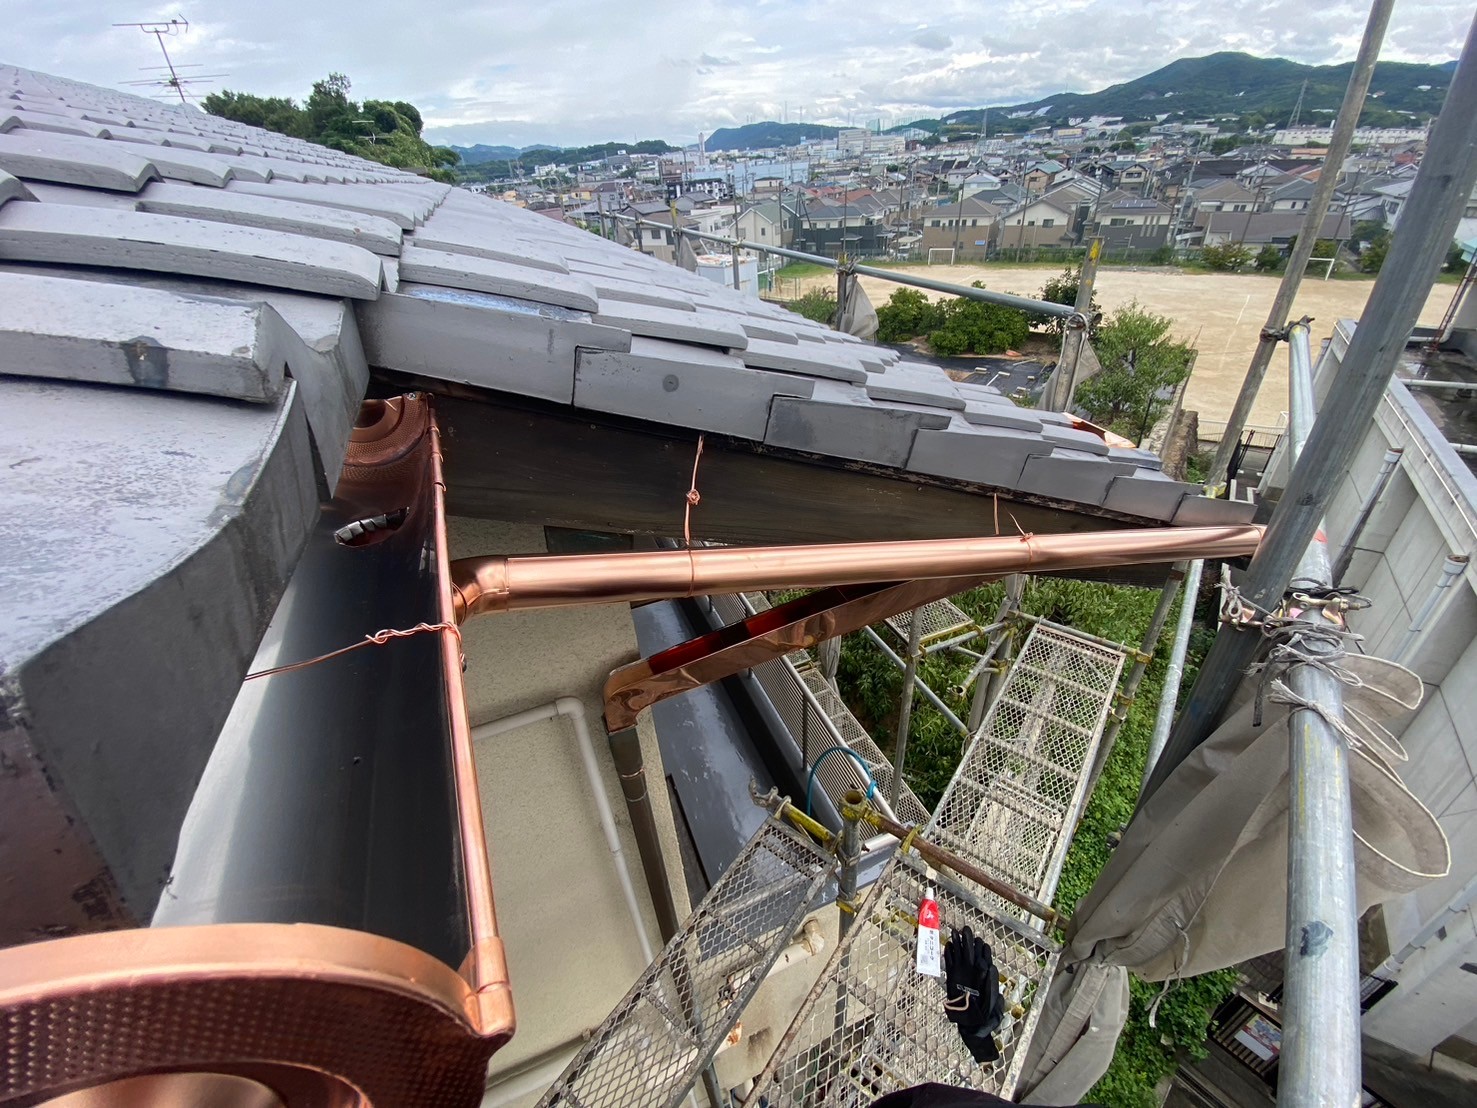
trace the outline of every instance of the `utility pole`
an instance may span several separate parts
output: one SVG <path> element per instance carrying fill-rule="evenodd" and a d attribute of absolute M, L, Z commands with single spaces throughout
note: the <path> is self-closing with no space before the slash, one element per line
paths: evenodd
<path fill-rule="evenodd" d="M 1078 382 L 1078 375 L 1083 348 L 1089 341 L 1087 324 L 1075 328 L 1069 320 L 1063 328 L 1062 352 L 1052 382 L 1052 409 L 1065 412 L 1070 410 Z M 1074 305 L 1076 313 L 1085 320 L 1089 319 L 1097 269 L 1103 245 L 1102 237 L 1096 237 L 1091 240 L 1080 269 L 1078 287 Z"/>
<path fill-rule="evenodd" d="M 1330 141 L 1325 161 L 1307 210 L 1303 228 L 1296 241 L 1280 285 L 1210 468 L 1208 487 L 1213 491 L 1226 486 L 1234 476 L 1228 472 L 1231 458 L 1246 423 L 1278 341 L 1285 328 L 1300 283 L 1336 189 L 1339 168 L 1347 157 L 1395 0 L 1374 0 L 1361 45 Z"/>

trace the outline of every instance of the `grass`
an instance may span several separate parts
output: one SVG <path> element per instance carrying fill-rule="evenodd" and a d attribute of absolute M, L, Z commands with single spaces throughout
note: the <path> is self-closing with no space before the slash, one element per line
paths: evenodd
<path fill-rule="evenodd" d="M 1176 982 L 1157 1006 L 1156 1028 L 1148 1026 L 1148 1012 L 1161 987 L 1131 979 L 1132 1008 L 1109 1069 L 1086 1100 L 1110 1108 L 1150 1108 L 1157 1104 L 1156 1085 L 1177 1068 L 1180 1053 L 1202 1057 L 1211 1014 L 1234 987 L 1238 975 L 1232 969 Z M 1071 844 L 1054 900 L 1060 911 L 1071 912 L 1110 858 L 1110 839 L 1129 821 L 1135 806 L 1167 660 L 1167 648 L 1156 651 Z M 1024 598 L 1023 609 L 1089 633 L 1136 646 L 1142 638 L 1158 598 L 1155 591 L 1052 578 L 1033 578 Z M 901 673 L 860 635 L 844 640 L 838 677 L 846 702 L 885 752 L 893 751 Z M 964 738 L 920 696 L 914 705 L 904 777 L 926 806 L 935 806 L 963 754 Z M 961 718 L 967 715 L 968 703 L 950 692 L 968 671 L 970 658 L 945 651 L 925 657 L 918 674 Z M 1004 591 L 998 583 L 962 594 L 954 601 L 981 625 L 990 622 Z M 1212 635 L 1198 630 L 1192 641 L 1182 689 L 1189 690 Z M 1176 623 L 1172 613 L 1165 629 Z"/>
<path fill-rule="evenodd" d="M 829 267 L 814 263 L 798 262 L 792 262 L 775 271 L 775 276 L 781 278 L 794 279 L 818 276 L 834 273 L 834 270 Z"/>

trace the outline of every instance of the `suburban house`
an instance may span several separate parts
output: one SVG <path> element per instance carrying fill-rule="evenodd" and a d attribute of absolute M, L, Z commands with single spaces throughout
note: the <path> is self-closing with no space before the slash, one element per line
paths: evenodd
<path fill-rule="evenodd" d="M 1031 192 L 1043 192 L 1052 185 L 1065 168 L 1061 163 L 1049 160 L 1043 160 L 1036 163 L 1024 172 L 1021 178 L 1021 183 Z"/>
<path fill-rule="evenodd" d="M 742 210 L 736 222 L 737 237 L 762 244 L 788 247 L 793 244 L 799 217 L 798 213 L 790 203 L 776 199 L 752 204 Z"/>
<path fill-rule="evenodd" d="M 1199 245 L 1211 246 L 1234 242 L 1253 248 L 1268 245 L 1287 247 L 1301 230 L 1304 217 L 1302 212 L 1265 212 L 1223 213 L 1213 212 L 1196 213 L 1194 227 L 1199 237 Z M 1319 239 L 1348 240 L 1353 223 L 1349 212 L 1330 212 L 1325 218 L 1318 234 Z"/>
<path fill-rule="evenodd" d="M 1120 189 L 1106 194 L 1094 206 L 1091 226 L 1086 233 L 1103 237 L 1105 250 L 1116 252 L 1153 251 L 1168 244 L 1173 222 L 1173 211 L 1167 204 Z"/>
<path fill-rule="evenodd" d="M 814 198 L 805 200 L 796 242 L 798 250 L 837 257 L 841 254 L 871 256 L 886 252 L 891 231 L 882 221 L 875 204 L 868 204 L 865 198 L 859 198 L 858 203 Z"/>
<path fill-rule="evenodd" d="M 918 249 L 926 258 L 933 249 L 953 249 L 955 261 L 980 260 L 990 255 L 999 238 L 1002 207 L 987 201 L 978 195 L 971 195 L 956 203 L 941 206 L 925 213 L 922 220 L 922 239 Z"/>
<path fill-rule="evenodd" d="M 1031 200 L 1001 216 L 999 241 L 1001 248 L 1048 246 L 1059 246 L 1071 242 L 1078 207 L 1080 202 L 1071 192 L 1059 191 Z"/>

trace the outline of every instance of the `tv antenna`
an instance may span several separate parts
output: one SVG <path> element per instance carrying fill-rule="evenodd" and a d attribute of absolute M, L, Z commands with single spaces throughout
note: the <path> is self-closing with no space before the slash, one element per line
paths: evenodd
<path fill-rule="evenodd" d="M 224 76 L 228 74 L 181 74 L 181 70 L 202 67 L 194 64 L 176 65 L 170 56 L 164 41 L 165 37 L 172 37 L 188 31 L 190 23 L 181 16 L 165 21 L 116 23 L 114 27 L 134 27 L 155 36 L 165 63 L 163 67 L 142 67 L 146 70 L 153 69 L 161 73 L 159 77 L 143 80 L 121 82 L 128 85 L 149 85 L 171 90 L 178 94 L 182 104 L 189 104 L 185 86 Z"/>

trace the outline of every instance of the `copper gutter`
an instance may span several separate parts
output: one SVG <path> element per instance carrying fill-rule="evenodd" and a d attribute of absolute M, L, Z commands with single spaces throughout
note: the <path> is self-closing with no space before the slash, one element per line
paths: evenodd
<path fill-rule="evenodd" d="M 1264 528 L 1256 525 L 1223 525 L 1062 534 L 767 547 L 717 547 L 686 550 L 580 555 L 493 556 L 458 560 L 450 565 L 458 621 L 487 612 L 590 604 L 675 599 L 707 594 L 864 584 L 876 582 L 1077 570 L 1139 563 L 1250 555 L 1256 550 Z"/>

